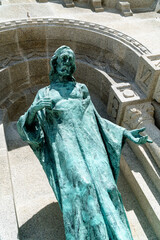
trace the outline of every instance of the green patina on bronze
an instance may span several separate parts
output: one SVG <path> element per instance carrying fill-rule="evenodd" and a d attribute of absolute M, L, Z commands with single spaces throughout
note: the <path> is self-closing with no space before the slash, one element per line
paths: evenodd
<path fill-rule="evenodd" d="M 131 140 L 137 143 L 145 143 L 147 141 L 147 136 L 143 137 L 138 134 L 145 129 L 129 131 L 105 119 L 101 118 L 95 109 L 86 86 L 76 82 L 72 75 L 75 70 L 75 56 L 73 51 L 67 46 L 61 46 L 54 54 L 50 62 L 51 67 L 50 76 L 50 85 L 38 91 L 33 103 L 25 114 L 21 116 L 17 124 L 18 131 L 23 140 L 28 142 L 39 160 L 47 176 L 49 182 L 53 190 L 58 201 L 63 214 L 66 238 L 68 240 L 129 240 L 133 239 L 131 233 L 122 202 L 116 183 L 118 177 L 119 171 L 120 158 L 123 140 L 127 137 Z"/>

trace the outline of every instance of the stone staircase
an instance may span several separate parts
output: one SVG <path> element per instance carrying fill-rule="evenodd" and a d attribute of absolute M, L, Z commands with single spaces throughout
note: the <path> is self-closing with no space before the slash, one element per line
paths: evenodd
<path fill-rule="evenodd" d="M 154 231 L 157 236 L 157 239 L 160 239 L 160 209 L 159 205 L 160 201 L 159 187 L 160 185 L 159 174 L 160 172 L 158 168 L 155 163 L 152 163 L 153 160 L 152 157 L 145 147 L 140 146 L 130 143 L 130 147 L 127 143 L 123 149 L 123 153 L 121 161 L 121 169 L 137 199 L 142 209 Z"/>

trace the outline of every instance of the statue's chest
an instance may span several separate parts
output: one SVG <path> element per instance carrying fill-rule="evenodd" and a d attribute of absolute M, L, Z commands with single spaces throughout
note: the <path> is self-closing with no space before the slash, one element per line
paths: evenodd
<path fill-rule="evenodd" d="M 72 99 L 79 99 L 83 98 L 83 93 L 80 87 L 74 87 L 74 88 L 70 86 L 68 86 L 64 88 L 52 89 L 50 90 L 47 95 L 48 95 L 48 96 L 51 100 L 53 102 L 53 106 L 54 104 L 56 105 L 59 101 L 63 100 L 67 100 L 65 101 Z"/>

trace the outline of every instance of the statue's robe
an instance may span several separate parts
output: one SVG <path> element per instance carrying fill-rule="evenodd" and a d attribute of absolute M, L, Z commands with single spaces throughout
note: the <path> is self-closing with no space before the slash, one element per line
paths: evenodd
<path fill-rule="evenodd" d="M 40 100 L 42 100 L 46 97 L 52 99 L 53 109 L 45 108 L 37 112 L 31 125 L 28 124 L 28 116 L 33 112 L 28 110 L 19 120 L 17 124 L 18 131 L 23 140 L 28 142 L 41 164 L 58 201 L 63 214 L 66 238 L 68 240 L 129 240 L 133 239 L 130 230 L 120 195 L 116 183 L 119 171 L 120 160 L 123 138 L 124 128 L 116 125 L 111 122 L 100 117 L 93 105 L 87 87 L 83 84 L 72 82 L 66 83 L 55 83 L 38 91 L 37 95 L 30 109 Z"/>

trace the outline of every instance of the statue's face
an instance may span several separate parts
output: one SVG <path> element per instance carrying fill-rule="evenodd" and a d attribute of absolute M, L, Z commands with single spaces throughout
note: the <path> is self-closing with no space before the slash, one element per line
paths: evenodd
<path fill-rule="evenodd" d="M 66 49 L 58 56 L 56 69 L 58 74 L 61 76 L 68 76 L 72 75 L 73 71 L 73 65 L 75 64 L 75 60 L 73 52 L 70 50 L 66 50 Z"/>

